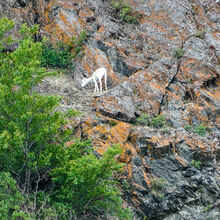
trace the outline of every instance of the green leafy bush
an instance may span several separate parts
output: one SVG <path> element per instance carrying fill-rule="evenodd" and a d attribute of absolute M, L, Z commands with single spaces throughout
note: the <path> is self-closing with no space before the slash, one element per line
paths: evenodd
<path fill-rule="evenodd" d="M 59 203 L 64 204 L 72 209 L 78 215 L 87 212 L 95 214 L 104 214 L 114 216 L 118 216 L 119 218 L 126 219 L 130 218 L 129 210 L 121 208 L 122 200 L 116 183 L 112 178 L 113 174 L 121 169 L 122 164 L 117 163 L 115 156 L 121 152 L 121 150 L 118 146 L 114 146 L 108 149 L 101 158 L 97 158 L 93 153 L 93 150 L 89 141 L 85 142 L 76 141 L 72 147 L 64 149 L 62 153 L 58 155 L 58 160 L 60 163 L 57 168 L 52 170 L 53 181 L 58 189 L 55 198 L 54 196 L 55 206 L 59 207 Z"/>
<path fill-rule="evenodd" d="M 192 126 L 188 124 L 184 126 L 184 129 L 187 131 L 191 131 L 192 130 Z"/>
<path fill-rule="evenodd" d="M 210 211 L 213 207 L 213 205 L 211 204 L 207 205 L 206 207 L 203 211 L 204 213 Z"/>
<path fill-rule="evenodd" d="M 142 114 L 141 116 L 137 118 L 135 122 L 136 124 L 145 125 L 150 125 L 156 128 L 164 128 L 163 132 L 166 133 L 168 132 L 168 128 L 165 126 L 167 122 L 167 121 L 164 115 L 158 115 L 157 117 L 153 117 L 148 114 Z"/>
<path fill-rule="evenodd" d="M 138 24 L 139 22 L 140 16 L 136 11 L 136 13 L 134 12 L 129 4 L 122 0 L 113 0 L 112 3 L 113 8 L 116 14 L 120 17 L 120 21 L 132 24 Z"/>
<path fill-rule="evenodd" d="M 112 127 L 117 125 L 118 124 L 116 120 L 109 120 L 109 125 Z"/>
<path fill-rule="evenodd" d="M 173 56 L 175 57 L 173 58 L 179 59 L 184 55 L 185 51 L 181 48 L 175 50 Z"/>
<path fill-rule="evenodd" d="M 192 160 L 191 162 L 191 166 L 192 164 L 195 168 L 200 169 L 201 169 L 202 163 L 201 161 Z"/>
<path fill-rule="evenodd" d="M 151 124 L 152 125 L 156 128 L 160 128 L 163 127 L 166 123 L 166 119 L 164 115 L 158 115 L 157 117 L 153 118 L 152 117 Z"/>
<path fill-rule="evenodd" d="M 22 208 L 24 204 L 24 198 L 22 194 L 19 191 L 16 185 L 16 181 L 12 178 L 10 174 L 5 172 L 0 172 L 0 219 L 2 220 L 15 219 L 27 219 L 28 217 L 27 213 L 25 213 L 22 209 Z"/>
<path fill-rule="evenodd" d="M 195 128 L 195 132 L 201 136 L 205 136 L 206 134 L 207 127 L 202 125 L 201 123 L 199 126 L 198 124 Z"/>
<path fill-rule="evenodd" d="M 73 37 L 70 42 L 71 43 L 66 43 L 58 42 L 55 46 L 45 40 L 44 41 L 43 40 L 41 61 L 43 66 L 48 67 L 70 68 L 74 68 L 74 64 L 73 61 L 78 57 L 82 57 L 84 53 L 83 52 L 83 43 L 86 39 L 87 35 L 86 36 L 86 31 L 83 31 L 79 37 L 80 38 Z"/>
<path fill-rule="evenodd" d="M 204 137 L 206 134 L 208 127 L 205 126 L 201 124 L 196 126 L 195 125 L 193 126 L 189 125 L 185 125 L 184 128 L 186 131 L 191 131 L 196 133 L 199 134 L 199 135 Z"/>
<path fill-rule="evenodd" d="M 197 37 L 201 39 L 204 39 L 206 32 L 206 30 L 204 29 L 200 30 L 195 34 L 195 37 Z"/>
<path fill-rule="evenodd" d="M 165 183 L 165 179 L 163 178 L 153 178 L 150 180 L 151 184 L 152 193 L 157 197 L 161 199 L 163 199 L 164 198 L 164 194 L 161 193 L 162 189 L 163 190 Z"/>
<path fill-rule="evenodd" d="M 141 124 L 145 125 L 151 123 L 149 122 L 150 116 L 149 114 L 142 114 L 141 116 L 136 119 L 136 122 L 139 124 Z"/>
<path fill-rule="evenodd" d="M 162 190 L 165 184 L 165 179 L 163 178 L 152 178 L 150 182 L 151 182 L 151 186 L 153 190 L 158 191 L 158 190 Z"/>

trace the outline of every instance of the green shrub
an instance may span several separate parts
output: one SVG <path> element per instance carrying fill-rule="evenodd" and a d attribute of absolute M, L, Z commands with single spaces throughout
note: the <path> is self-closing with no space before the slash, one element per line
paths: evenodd
<path fill-rule="evenodd" d="M 136 12 L 135 14 L 132 10 L 131 6 L 129 4 L 122 0 L 113 0 L 112 2 L 112 6 L 116 14 L 120 17 L 120 21 L 132 24 L 138 24 L 139 22 L 139 14 Z"/>
<path fill-rule="evenodd" d="M 152 193 L 157 197 L 161 199 L 163 199 L 165 195 L 160 192 L 163 190 L 165 183 L 165 179 L 163 178 L 153 178 L 150 180 L 151 184 Z"/>
<path fill-rule="evenodd" d="M 204 29 L 200 30 L 193 36 L 200 38 L 200 39 L 204 39 L 205 33 L 206 35 L 206 30 Z"/>
<path fill-rule="evenodd" d="M 142 114 L 141 116 L 136 119 L 135 123 L 137 124 L 146 125 L 150 125 L 156 128 L 164 128 L 163 132 L 166 133 L 168 132 L 168 128 L 164 126 L 166 125 L 166 119 L 164 115 L 158 115 L 158 116 L 153 118 L 148 114 Z"/>
<path fill-rule="evenodd" d="M 109 123 L 110 126 L 112 127 L 117 125 L 118 124 L 116 120 L 110 120 Z"/>
<path fill-rule="evenodd" d="M 206 207 L 203 211 L 204 213 L 210 211 L 213 207 L 213 205 L 211 204 L 207 205 Z"/>
<path fill-rule="evenodd" d="M 54 197 L 55 205 L 59 207 L 60 204 L 65 204 L 65 206 L 79 215 L 86 212 L 97 214 L 104 213 L 107 215 L 116 216 L 123 219 L 130 219 L 131 217 L 129 210 L 121 208 L 122 201 L 119 190 L 117 187 L 116 182 L 112 178 L 114 172 L 118 171 L 122 168 L 122 164 L 119 164 L 114 157 L 122 151 L 118 146 L 114 146 L 108 149 L 101 158 L 97 158 L 94 154 L 90 142 L 84 142 L 76 141 L 73 146 L 65 149 L 63 149 L 63 153 L 57 155 L 59 164 L 58 167 L 52 170 L 53 181 L 58 189 Z"/>
<path fill-rule="evenodd" d="M 201 136 L 205 136 L 206 135 L 206 131 L 207 127 L 202 125 L 201 123 L 199 126 L 198 124 L 195 128 L 195 132 Z"/>
<path fill-rule="evenodd" d="M 149 123 L 150 115 L 148 114 L 142 114 L 141 116 L 136 119 L 136 121 L 139 125 L 140 124 L 146 125 L 150 123 L 150 121 Z"/>
<path fill-rule="evenodd" d="M 175 57 L 173 58 L 179 59 L 184 55 L 185 51 L 181 48 L 175 50 L 173 56 Z"/>
<path fill-rule="evenodd" d="M 0 172 L 0 219 L 2 220 L 15 219 L 26 219 L 28 218 L 28 214 L 23 211 L 22 208 L 24 204 L 24 198 L 22 194 L 19 191 L 16 185 L 16 181 L 12 178 L 10 174 L 5 172 Z"/>
<path fill-rule="evenodd" d="M 192 164 L 195 168 L 200 169 L 201 169 L 202 163 L 201 161 L 192 160 L 191 162 L 191 166 Z"/>
<path fill-rule="evenodd" d="M 78 40 L 75 36 L 71 39 L 70 43 L 66 43 L 58 42 L 54 47 L 52 44 L 45 40 L 43 41 L 42 50 L 41 62 L 43 66 L 48 67 L 70 68 L 71 68 L 75 67 L 73 62 L 76 57 L 84 56 L 82 51 L 83 47 L 82 45 L 83 43 L 86 39 L 86 31 L 82 32 Z"/>
<path fill-rule="evenodd" d="M 203 188 L 199 188 L 197 191 L 200 193 L 203 193 L 203 191 L 204 193 Z"/>
<path fill-rule="evenodd" d="M 192 130 L 192 126 L 188 124 L 184 126 L 184 129 L 187 131 L 191 131 Z"/>
<path fill-rule="evenodd" d="M 205 136 L 208 129 L 209 129 L 208 127 L 204 126 L 201 124 L 194 127 L 195 126 L 191 126 L 188 124 L 184 126 L 184 128 L 185 130 L 194 132 L 200 135 L 201 136 Z"/>
<path fill-rule="evenodd" d="M 162 190 L 165 184 L 165 179 L 163 178 L 153 178 L 150 180 L 152 189 L 156 191 L 161 190 Z"/>
<path fill-rule="evenodd" d="M 162 128 L 166 123 L 166 119 L 164 115 L 158 115 L 158 116 L 154 118 L 153 117 L 151 121 L 151 125 L 155 127 L 156 128 Z"/>

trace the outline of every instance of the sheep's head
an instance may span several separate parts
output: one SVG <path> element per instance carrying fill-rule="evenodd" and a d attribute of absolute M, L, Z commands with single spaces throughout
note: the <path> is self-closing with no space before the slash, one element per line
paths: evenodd
<path fill-rule="evenodd" d="M 83 87 L 90 81 L 86 78 L 83 78 L 81 82 L 81 86 Z"/>

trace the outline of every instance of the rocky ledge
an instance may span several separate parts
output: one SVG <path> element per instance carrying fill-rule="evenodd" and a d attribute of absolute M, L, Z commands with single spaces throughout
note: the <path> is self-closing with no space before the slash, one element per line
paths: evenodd
<path fill-rule="evenodd" d="M 0 16 L 4 15 L 14 20 L 18 28 L 24 21 L 31 25 L 37 22 L 40 26 L 40 34 L 36 39 L 46 36 L 53 42 L 60 41 L 66 42 L 73 36 L 78 36 L 83 30 L 87 30 L 87 40 L 84 45 L 85 56 L 78 61 L 76 71 L 70 71 L 71 78 L 66 81 L 62 77 L 54 81 L 50 79 L 39 87 L 39 91 L 43 93 L 56 93 L 64 96 L 63 104 L 65 108 L 74 107 L 85 112 L 81 121 L 76 122 L 76 137 L 92 139 L 93 145 L 100 154 L 110 145 L 120 143 L 123 151 L 118 160 L 125 163 L 124 172 L 120 174 L 120 181 L 125 201 L 133 209 L 134 219 L 199 220 L 213 220 L 220 219 L 220 87 L 220 6 L 213 0 L 168 0 L 147 0 L 143 1 L 127 0 L 134 13 L 138 15 L 139 22 L 129 24 L 121 20 L 111 4 L 112 0 L 58 0 L 54 1 L 42 0 L 7 0 L 0 3 Z M 79 87 L 79 83 L 83 76 L 90 76 L 94 70 L 102 66 L 108 68 L 108 84 L 110 89 L 105 93 L 93 96 L 88 92 L 93 88 L 87 87 L 84 91 Z"/>

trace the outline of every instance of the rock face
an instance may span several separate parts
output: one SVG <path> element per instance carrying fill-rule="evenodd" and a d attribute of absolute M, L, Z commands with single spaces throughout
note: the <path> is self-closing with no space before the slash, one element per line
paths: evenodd
<path fill-rule="evenodd" d="M 50 87 L 42 85 L 38 88 L 41 93 L 50 92 L 61 94 L 69 99 L 70 107 L 83 108 L 89 117 L 77 125 L 76 137 L 92 139 L 94 146 L 100 154 L 110 145 L 120 143 L 124 150 L 118 159 L 126 164 L 125 169 L 121 176 L 121 181 L 125 199 L 134 212 L 134 219 L 162 219 L 166 220 L 187 219 L 197 220 L 214 219 L 220 219 L 220 89 L 220 5 L 213 0 L 168 0 L 147 0 L 143 1 L 127 0 L 133 11 L 139 14 L 140 20 L 139 24 L 129 24 L 125 22 L 121 22 L 112 7 L 111 0 L 12 0 L 8 0 L 0 2 L 0 16 L 4 15 L 14 20 L 18 28 L 24 21 L 31 25 L 38 22 L 41 35 L 50 38 L 52 42 L 61 41 L 68 42 L 72 36 L 79 36 L 83 30 L 87 30 L 88 39 L 85 43 L 85 56 L 78 61 L 76 70 L 71 73 L 74 80 L 66 86 L 67 92 L 61 90 L 60 84 L 49 80 L 45 83 L 50 83 L 52 90 L 46 91 Z M 75 90 L 80 91 L 79 82 L 84 75 L 90 76 L 94 70 L 102 66 L 108 68 L 108 85 L 110 89 L 106 92 L 92 97 L 90 93 L 82 92 L 71 94 Z M 153 122 L 137 124 L 137 117 L 149 114 L 151 119 L 159 115 L 164 115 L 167 122 L 165 127 L 155 126 Z"/>

